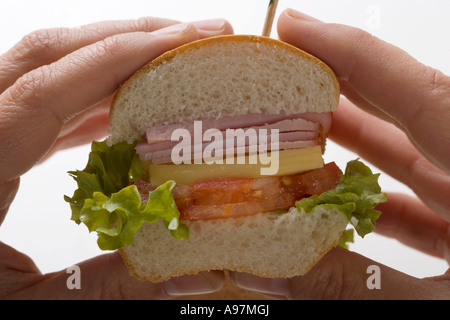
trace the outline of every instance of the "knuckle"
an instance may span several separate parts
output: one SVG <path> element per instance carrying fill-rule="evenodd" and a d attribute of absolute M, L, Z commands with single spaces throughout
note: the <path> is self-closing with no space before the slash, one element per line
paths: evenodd
<path fill-rule="evenodd" d="M 350 27 L 349 30 L 349 36 L 351 39 L 351 41 L 357 45 L 359 49 L 363 51 L 372 50 L 379 47 L 378 44 L 379 39 L 377 37 L 370 33 L 364 30 L 363 29 Z"/>
<path fill-rule="evenodd" d="M 413 106 L 410 117 L 406 123 L 412 132 L 419 132 L 423 130 L 416 131 L 417 128 L 422 128 L 424 122 L 431 121 L 437 125 L 442 127 L 440 132 L 446 132 L 446 129 L 450 115 L 447 110 L 450 103 L 450 78 L 438 70 L 428 66 L 424 66 L 420 75 L 420 93 Z M 436 113 L 440 116 L 439 121 L 436 121 Z"/>
<path fill-rule="evenodd" d="M 115 35 L 106 38 L 97 42 L 94 46 L 90 47 L 89 51 L 92 58 L 98 58 L 102 59 L 103 57 L 108 56 L 115 55 L 122 48 L 127 45 L 121 40 L 121 39 L 120 35 Z"/>
<path fill-rule="evenodd" d="M 22 39 L 19 43 L 19 47 L 18 49 L 24 53 L 36 52 L 40 50 L 51 48 L 54 37 L 54 31 L 50 29 L 42 29 L 40 30 L 34 31 L 26 35 Z"/>
<path fill-rule="evenodd" d="M 81 49 L 75 54 L 66 59 L 66 62 L 70 63 L 74 69 L 79 71 L 83 70 L 85 71 L 98 66 L 99 63 L 105 63 L 110 58 L 114 58 L 122 49 L 127 47 L 127 43 L 121 39 L 120 35 L 114 35 L 98 41 Z"/>
<path fill-rule="evenodd" d="M 24 36 L 18 44 L 13 48 L 17 57 L 21 57 L 23 59 L 29 59 L 37 62 L 47 57 L 52 55 L 68 37 L 70 32 L 67 28 L 53 28 L 49 29 L 42 29 L 34 31 Z"/>
<path fill-rule="evenodd" d="M 381 52 L 376 52 L 380 47 L 379 39 L 373 35 L 364 30 L 360 29 L 355 29 L 353 32 L 352 37 L 357 45 L 359 47 L 357 47 L 359 51 L 365 54 L 369 54 L 371 56 L 378 57 L 382 57 L 380 53 Z"/>
<path fill-rule="evenodd" d="M 344 278 L 344 270 L 336 266 L 334 268 L 330 268 L 325 271 L 327 272 L 320 272 L 320 274 L 317 278 L 317 281 L 315 285 L 315 289 L 319 299 L 340 299 L 345 298 L 344 293 L 348 291 L 345 289 L 346 285 Z"/>
<path fill-rule="evenodd" d="M 38 95 L 34 93 L 40 92 L 45 86 L 45 81 L 50 78 L 52 73 L 50 65 L 44 65 L 25 74 L 17 80 L 15 84 L 9 89 L 9 94 L 12 99 L 16 101 L 23 101 L 28 103 L 31 96 L 35 99 Z"/>
<path fill-rule="evenodd" d="M 51 44 L 53 37 L 53 30 L 49 29 L 40 29 L 42 30 L 37 30 L 30 33 L 25 36 L 22 40 L 22 44 L 27 48 L 40 48 L 38 47 L 48 48 Z"/>
<path fill-rule="evenodd" d="M 100 46 L 101 52 L 103 51 L 108 54 L 113 53 L 120 49 L 123 46 L 122 41 L 118 40 L 120 39 L 120 37 L 115 35 L 115 36 L 108 37 L 101 41 L 100 42 Z"/>
<path fill-rule="evenodd" d="M 174 24 L 179 23 L 178 21 L 162 18 L 154 17 L 142 17 L 135 20 L 133 22 L 133 28 L 131 28 L 135 31 L 142 31 L 149 32 L 153 31 L 170 26 Z"/>
<path fill-rule="evenodd" d="M 325 256 L 318 264 L 305 275 L 298 278 L 290 283 L 288 298 L 293 299 L 341 300 L 358 298 L 364 285 L 361 281 L 364 280 L 360 277 L 355 277 L 355 274 L 350 271 L 352 267 L 347 265 L 345 261 L 336 261 L 332 258 Z M 361 275 L 365 275 L 363 272 Z"/>
<path fill-rule="evenodd" d="M 444 94 L 448 96 L 450 96 L 450 78 L 446 76 L 441 72 L 438 70 L 428 66 L 426 66 L 426 80 L 428 84 L 428 87 L 432 95 L 440 95 Z"/>
<path fill-rule="evenodd" d="M 136 20 L 135 21 L 135 26 L 136 30 L 151 31 L 157 29 L 159 29 L 161 24 L 159 20 L 151 18 L 146 17 L 142 17 Z"/>

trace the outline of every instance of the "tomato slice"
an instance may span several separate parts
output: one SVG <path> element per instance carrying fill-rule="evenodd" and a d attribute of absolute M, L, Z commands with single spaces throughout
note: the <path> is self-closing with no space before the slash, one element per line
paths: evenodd
<path fill-rule="evenodd" d="M 288 209 L 295 206 L 295 202 L 304 197 L 324 192 L 335 188 L 339 182 L 342 173 L 333 161 L 321 168 L 298 174 L 286 176 L 276 176 L 264 178 L 219 178 L 200 180 L 190 186 L 184 185 L 176 185 L 172 191 L 179 210 L 181 214 L 180 220 L 213 219 L 253 215 L 257 213 Z M 141 182 L 136 183 L 143 197 L 153 187 L 145 186 L 146 182 Z"/>
<path fill-rule="evenodd" d="M 194 183 L 191 187 L 192 196 L 196 205 L 209 205 L 222 204 L 246 202 L 252 199 L 252 192 L 253 194 L 252 185 L 255 179 L 235 178 L 231 178 L 221 177 L 223 178 L 218 178 L 202 180 Z"/>

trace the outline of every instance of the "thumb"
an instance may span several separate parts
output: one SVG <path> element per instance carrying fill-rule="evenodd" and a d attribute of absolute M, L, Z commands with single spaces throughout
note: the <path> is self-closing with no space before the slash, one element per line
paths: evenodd
<path fill-rule="evenodd" d="M 321 299 L 325 300 L 352 299 L 432 299 L 437 296 L 441 296 L 443 288 L 439 291 L 439 284 L 432 280 L 421 280 L 407 275 L 366 258 L 356 253 L 337 247 L 328 252 L 306 275 L 294 277 L 289 279 L 265 279 L 246 274 L 232 274 L 232 280 L 238 286 L 250 290 L 255 290 L 273 296 L 282 296 L 289 299 Z"/>
<path fill-rule="evenodd" d="M 8 280 L 10 289 L 9 297 L 13 299 L 81 299 L 85 300 L 112 299 L 153 299 L 162 300 L 186 295 L 210 293 L 220 290 L 224 282 L 224 272 L 205 272 L 190 276 L 184 276 L 157 283 L 138 280 L 130 275 L 118 251 L 95 257 L 63 270 L 56 272 L 42 275 L 36 270 L 25 270 L 9 267 Z M 0 281 L 2 276 L 6 276 L 5 272 L 0 272 Z M 16 261 L 18 256 L 16 252 Z"/>
<path fill-rule="evenodd" d="M 69 298 L 82 299 L 149 299 L 156 300 L 169 299 L 186 295 L 211 293 L 221 289 L 224 282 L 224 276 L 223 272 L 207 272 L 199 273 L 195 275 L 172 278 L 164 282 L 155 283 L 139 280 L 131 276 L 118 251 L 116 252 L 99 256 L 80 264 L 80 280 L 81 282 L 79 290 L 70 290 L 68 283 L 70 275 L 65 271 L 56 274 L 53 278 L 52 288 L 60 287 L 62 293 Z"/>
<path fill-rule="evenodd" d="M 295 299 L 402 299 L 414 298 L 418 293 L 420 285 L 419 280 L 375 262 L 362 256 L 339 247 L 337 247 L 329 252 L 310 272 L 303 276 L 292 278 L 290 282 L 289 291 L 289 296 Z"/>

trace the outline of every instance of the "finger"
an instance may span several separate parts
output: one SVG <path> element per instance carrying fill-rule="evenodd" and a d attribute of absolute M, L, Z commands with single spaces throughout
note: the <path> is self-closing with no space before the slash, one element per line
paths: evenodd
<path fill-rule="evenodd" d="M 2 284 L 0 287 L 0 299 L 5 300 L 16 292 L 17 289 L 26 288 L 36 280 L 41 274 L 39 270 L 32 260 L 27 256 L 19 252 L 13 248 L 1 242 L 0 243 L 0 283 Z"/>
<path fill-rule="evenodd" d="M 450 122 L 450 78 L 440 72 L 420 63 L 400 49 L 382 41 L 359 29 L 342 25 L 321 23 L 293 10 L 286 10 L 280 17 L 278 24 L 278 32 L 281 40 L 288 42 L 318 57 L 330 66 L 342 80 L 347 80 L 360 95 L 374 106 L 386 113 L 399 124 L 425 156 L 434 163 L 450 173 L 450 154 L 446 148 L 450 143 L 450 132 L 447 127 Z"/>
<path fill-rule="evenodd" d="M 338 108 L 333 114 L 333 124 L 329 137 L 344 147 L 356 153 L 396 179 L 409 186 L 430 208 L 443 217 L 450 220 L 450 199 L 447 194 L 450 189 L 450 176 L 432 164 L 419 152 L 414 147 L 403 132 L 393 125 L 368 114 L 359 109 L 346 99 L 342 97 Z"/>
<path fill-rule="evenodd" d="M 386 113 L 374 106 L 362 97 L 351 85 L 348 81 L 341 80 L 339 81 L 340 85 L 341 93 L 355 105 L 367 112 L 387 122 L 392 123 L 398 126 L 394 119 L 392 118 Z"/>
<path fill-rule="evenodd" d="M 45 160 L 57 151 L 68 148 L 91 142 L 91 141 L 105 137 L 109 133 L 107 132 L 109 108 L 113 97 L 112 96 L 98 105 L 86 111 L 65 123 L 57 140 L 41 162 Z M 230 34 L 234 32 L 231 26 L 227 21 L 220 19 L 215 19 L 213 20 L 209 20 L 197 21 L 192 23 L 197 29 L 200 38 L 204 38 L 209 36 L 213 36 L 220 32 L 226 34 Z"/>
<path fill-rule="evenodd" d="M 46 153 L 58 135 L 62 125 L 75 115 L 111 95 L 122 81 L 129 77 L 134 71 L 151 59 L 172 48 L 198 38 L 197 30 L 191 25 L 174 25 L 172 34 L 138 33 L 131 33 L 116 35 L 74 52 L 52 64 L 35 69 L 22 77 L 0 97 L 1 113 L 9 121 L 0 121 L 1 132 L 8 132 L 10 139 L 2 135 L 0 144 L 5 151 L 4 158 L 0 163 L 1 172 L 0 180 L 6 181 L 25 172 Z M 6 168 L 15 175 L 12 176 L 6 172 Z"/>
<path fill-rule="evenodd" d="M 414 278 L 342 248 L 338 247 L 328 252 L 306 275 L 285 279 L 265 279 L 243 274 L 236 274 L 232 275 L 233 282 L 238 286 L 246 289 L 269 294 L 282 295 L 289 299 L 322 299 L 327 300 L 352 299 L 444 299 L 449 297 L 447 284 L 434 281 L 422 280 Z"/>
<path fill-rule="evenodd" d="M 68 54 L 81 48 L 117 34 L 136 32 L 149 32 L 164 28 L 179 23 L 178 21 L 152 17 L 144 17 L 136 20 L 107 21 L 94 23 L 75 28 L 59 28 L 43 29 L 35 31 L 27 35 L 17 44 L 0 58 L 0 93 L 5 90 L 24 74 L 41 66 L 49 64 L 58 60 Z M 205 20 L 192 23 L 198 28 L 200 38 L 217 35 L 217 24 L 218 20 Z M 232 33 L 232 27 L 226 20 L 219 20 L 224 33 Z"/>
<path fill-rule="evenodd" d="M 149 32 L 180 23 L 172 20 L 150 17 L 146 17 L 137 20 L 117 21 L 108 21 L 95 23 L 75 28 L 59 28 L 43 29 L 35 31 L 27 35 L 18 43 L 0 58 L 0 93 L 5 90 L 24 74 L 43 65 L 46 65 L 56 61 L 68 54 L 79 49 L 116 34 L 134 32 L 140 31 L 145 32 Z"/>
<path fill-rule="evenodd" d="M 263 278 L 249 273 L 237 272 L 230 272 L 230 278 L 233 284 L 241 288 L 253 291 L 281 299 L 286 298 L 290 280 L 286 278 Z"/>
<path fill-rule="evenodd" d="M 8 279 L 2 279 L 4 284 L 11 288 L 8 293 L 8 298 L 13 299 L 168 299 L 185 295 L 211 293 L 221 289 L 224 282 L 224 275 L 220 272 L 202 273 L 192 276 L 173 278 L 167 281 L 159 283 L 153 283 L 149 281 L 142 281 L 130 276 L 128 270 L 124 264 L 118 252 L 114 252 L 96 257 L 64 270 L 44 275 L 32 270 L 24 270 L 21 266 L 15 267 L 9 266 L 9 270 L 14 270 L 8 274 Z M 23 260 L 29 258 L 19 253 L 15 261 Z"/>
<path fill-rule="evenodd" d="M 450 263 L 450 223 L 437 215 L 419 200 L 407 195 L 392 193 L 388 193 L 387 202 L 377 206 L 377 210 L 384 212 L 377 221 L 375 232 L 390 237 L 394 238 L 407 245 L 423 252 L 437 257 L 444 258 Z"/>
<path fill-rule="evenodd" d="M 78 114 L 64 124 L 57 138 L 61 138 L 70 134 L 81 126 L 83 126 L 85 122 L 94 117 L 105 115 L 109 114 L 111 103 L 113 99 L 113 96 L 110 97 L 94 106 Z"/>
<path fill-rule="evenodd" d="M 0 182 L 0 225 L 1 225 L 12 202 L 18 190 L 20 182 L 19 178 L 13 180 L 5 182 Z"/>
<path fill-rule="evenodd" d="M 104 114 L 100 114 L 90 117 L 86 119 L 81 123 L 73 130 L 63 136 L 58 137 L 55 142 L 47 153 L 39 162 L 40 163 L 46 160 L 54 154 L 59 151 L 87 144 L 89 144 L 93 141 L 99 141 L 104 139 L 108 135 L 109 115 L 108 113 Z"/>
<path fill-rule="evenodd" d="M 100 140 L 105 138 L 109 134 L 108 130 L 109 122 L 109 113 L 111 102 L 113 98 L 111 95 L 111 97 L 91 108 L 79 114 L 64 124 L 56 140 L 44 157 L 38 162 L 40 163 L 46 160 L 58 151 L 90 143 L 95 140 Z"/>
<path fill-rule="evenodd" d="M 197 29 L 191 24 L 179 24 L 150 33 L 140 32 L 116 35 L 76 51 L 52 64 L 33 70 L 22 77 L 11 87 L 0 96 L 0 131 L 9 133 L 0 137 L 0 146 L 2 150 L 0 157 L 0 181 L 7 181 L 24 173 L 45 155 L 57 137 L 63 124 L 76 115 L 110 96 L 124 80 L 146 63 L 164 52 L 188 42 L 198 39 Z M 224 31 L 222 22 L 218 34 Z"/>
<path fill-rule="evenodd" d="M 79 265 L 81 286 L 80 290 L 69 290 L 67 287 L 67 281 L 68 275 L 65 270 L 54 274 L 48 275 L 49 280 L 38 284 L 40 290 L 47 292 L 58 292 L 60 296 L 66 297 L 70 299 L 157 299 L 168 299 L 185 295 L 211 293 L 220 290 L 224 282 L 224 277 L 223 273 L 216 272 L 208 273 L 200 273 L 196 275 L 173 278 L 165 282 L 155 283 L 139 280 L 131 276 L 118 252 L 110 254 L 106 254 L 87 261 Z"/>
<path fill-rule="evenodd" d="M 220 35 L 224 35 L 233 34 L 234 30 L 229 22 L 223 19 L 212 19 L 208 20 L 205 20 L 189 22 L 194 25 L 198 31 L 199 37 L 201 39 L 215 36 Z"/>

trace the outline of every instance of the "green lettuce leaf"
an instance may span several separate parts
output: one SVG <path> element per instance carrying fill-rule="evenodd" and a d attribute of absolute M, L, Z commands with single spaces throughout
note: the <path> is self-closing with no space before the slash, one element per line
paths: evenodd
<path fill-rule="evenodd" d="M 370 168 L 357 159 L 348 163 L 344 174 L 341 178 L 339 184 L 335 189 L 327 191 L 321 194 L 302 199 L 296 202 L 296 206 L 299 211 L 303 208 L 305 212 L 309 212 L 317 206 L 332 208 L 336 208 L 343 212 L 355 229 L 359 236 L 363 237 L 374 230 L 377 218 L 378 219 L 382 212 L 374 209 L 375 206 L 386 201 L 386 194 L 381 192 L 381 188 L 378 183 L 379 174 L 373 174 Z"/>
<path fill-rule="evenodd" d="M 343 248 L 348 249 L 348 243 L 353 243 L 354 239 L 354 229 L 348 229 L 344 230 L 339 241 L 338 245 Z"/>
<path fill-rule="evenodd" d="M 152 223 L 162 219 L 167 227 L 177 239 L 186 239 L 188 236 L 188 231 L 185 227 L 179 228 L 179 212 L 175 204 L 171 191 L 175 184 L 173 181 L 168 181 L 155 190 L 150 192 L 147 204 L 143 203 L 140 195 L 135 185 L 131 185 L 122 189 L 118 192 L 113 194 L 109 197 L 100 192 L 94 192 L 92 199 L 86 199 L 85 204 L 81 211 L 80 219 L 88 228 L 90 232 L 96 231 L 98 235 L 98 240 L 97 242 L 101 250 L 114 250 L 132 244 L 134 239 L 134 235 L 145 222 Z"/>
<path fill-rule="evenodd" d="M 189 232 L 187 226 L 180 224 L 179 219 L 180 215 L 171 191 L 176 183 L 172 181 L 168 181 L 149 193 L 148 203 L 143 202 L 136 186 L 131 184 L 138 179 L 146 179 L 146 173 L 135 151 L 135 144 L 120 143 L 109 146 L 104 142 L 92 142 L 88 164 L 83 171 L 70 171 L 69 174 L 77 181 L 78 188 L 72 197 L 64 196 L 65 200 L 70 203 L 72 214 L 71 219 L 79 224 L 84 223 L 91 232 L 95 231 L 98 235 L 98 245 L 103 250 L 114 250 L 133 243 L 134 235 L 144 222 L 153 223 L 162 219 L 166 227 L 176 239 L 188 239 Z"/>

